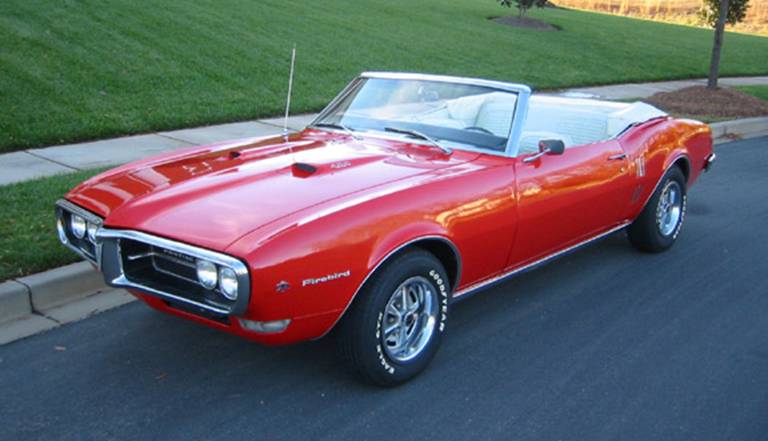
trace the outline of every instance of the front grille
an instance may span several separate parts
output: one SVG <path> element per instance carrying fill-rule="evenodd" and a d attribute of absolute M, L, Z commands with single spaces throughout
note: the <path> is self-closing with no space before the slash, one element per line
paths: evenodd
<path fill-rule="evenodd" d="M 241 315 L 248 309 L 251 283 L 248 268 L 242 261 L 231 256 L 142 232 L 104 227 L 102 218 L 66 200 L 60 200 L 56 202 L 57 230 L 60 239 L 65 245 L 97 265 L 104 275 L 107 283 L 112 286 L 133 289 L 159 297 L 180 309 L 191 311 L 201 311 L 225 321 L 228 315 Z M 236 300 L 230 300 L 220 292 L 218 286 L 213 289 L 207 289 L 200 284 L 197 277 L 197 260 L 205 260 L 209 266 L 214 264 L 218 273 L 226 268 L 233 271 L 237 280 L 236 292 L 231 295 Z M 78 239 L 69 226 L 73 215 L 82 216 L 92 233 Z"/>
<path fill-rule="evenodd" d="M 197 280 L 195 258 L 192 256 L 136 240 L 126 239 L 120 239 L 119 244 L 121 261 L 125 277 L 131 282 L 197 302 L 213 306 L 222 309 L 231 309 L 233 302 L 229 301 L 220 294 L 218 290 L 209 290 L 203 287 Z"/>
<path fill-rule="evenodd" d="M 100 252 L 100 267 L 108 284 L 112 286 L 134 289 L 160 298 L 177 308 L 205 316 L 212 314 L 221 320 L 226 321 L 227 316 L 244 314 L 248 307 L 251 293 L 251 283 L 248 268 L 242 261 L 231 256 L 137 231 L 106 228 L 101 228 L 97 234 Z M 220 292 L 218 286 L 213 289 L 205 289 L 198 280 L 196 267 L 198 260 L 204 260 L 215 265 L 218 269 L 229 268 L 235 272 L 237 279 L 237 293 L 236 300 L 229 300 Z"/>

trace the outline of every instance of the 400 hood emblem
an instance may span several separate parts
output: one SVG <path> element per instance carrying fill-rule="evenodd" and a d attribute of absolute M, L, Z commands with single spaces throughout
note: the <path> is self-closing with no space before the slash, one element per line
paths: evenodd
<path fill-rule="evenodd" d="M 302 280 L 302 287 L 304 287 L 335 280 L 348 277 L 351 275 L 351 271 L 349 269 L 344 271 L 326 275 L 322 277 L 316 278 L 310 278 Z"/>

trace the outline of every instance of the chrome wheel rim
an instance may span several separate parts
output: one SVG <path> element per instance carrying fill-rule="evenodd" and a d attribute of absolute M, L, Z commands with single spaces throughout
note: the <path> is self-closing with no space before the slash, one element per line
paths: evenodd
<path fill-rule="evenodd" d="M 657 208 L 656 219 L 657 227 L 660 233 L 664 236 L 669 236 L 674 233 L 681 219 L 683 207 L 683 194 L 680 185 L 677 181 L 670 181 L 664 188 L 660 197 Z"/>
<path fill-rule="evenodd" d="M 385 307 L 381 327 L 381 342 L 387 354 L 391 359 L 401 362 L 406 362 L 416 357 L 425 349 L 431 338 L 437 321 L 438 304 L 434 287 L 424 276 L 414 276 L 401 283 L 391 295 Z"/>

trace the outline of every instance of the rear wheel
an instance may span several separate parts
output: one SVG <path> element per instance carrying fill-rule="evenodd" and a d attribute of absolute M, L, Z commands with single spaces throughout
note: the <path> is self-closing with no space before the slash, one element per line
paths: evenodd
<path fill-rule="evenodd" d="M 673 167 L 666 174 L 646 206 L 638 217 L 628 228 L 628 236 L 631 243 L 640 250 L 647 252 L 661 252 L 672 246 L 679 235 L 684 220 L 687 205 L 686 184 L 685 178 L 681 170 L 677 167 Z"/>
<path fill-rule="evenodd" d="M 395 257 L 369 279 L 339 324 L 337 332 L 337 343 L 340 354 L 352 371 L 367 381 L 382 386 L 394 386 L 409 380 L 425 369 L 437 351 L 446 324 L 450 288 L 443 265 L 431 254 L 420 249 Z"/>

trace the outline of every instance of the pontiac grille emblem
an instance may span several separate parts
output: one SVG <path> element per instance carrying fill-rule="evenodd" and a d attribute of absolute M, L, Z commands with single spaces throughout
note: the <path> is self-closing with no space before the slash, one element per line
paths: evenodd
<path fill-rule="evenodd" d="M 277 292 L 281 292 L 281 293 L 286 291 L 290 288 L 290 284 L 286 281 L 283 280 L 278 283 L 277 282 L 276 288 L 275 288 Z"/>

